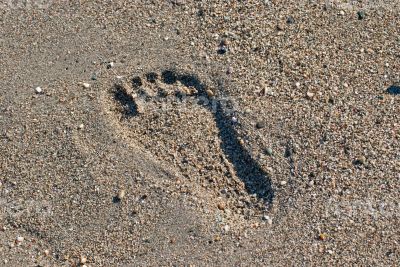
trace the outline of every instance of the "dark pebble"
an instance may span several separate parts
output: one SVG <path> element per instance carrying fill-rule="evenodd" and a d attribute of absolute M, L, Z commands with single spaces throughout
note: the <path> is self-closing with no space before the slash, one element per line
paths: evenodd
<path fill-rule="evenodd" d="M 217 51 L 218 54 L 222 55 L 226 53 L 227 51 L 227 47 L 223 46 L 221 46 Z"/>
<path fill-rule="evenodd" d="M 256 127 L 257 129 L 261 129 L 265 127 L 266 125 L 266 123 L 262 121 L 256 123 Z"/>
<path fill-rule="evenodd" d="M 362 10 L 357 12 L 358 18 L 360 20 L 361 20 L 365 19 L 366 15 L 365 11 Z"/>
<path fill-rule="evenodd" d="M 294 24 L 295 22 L 294 18 L 291 16 L 290 15 L 287 19 L 287 23 L 290 24 Z"/>

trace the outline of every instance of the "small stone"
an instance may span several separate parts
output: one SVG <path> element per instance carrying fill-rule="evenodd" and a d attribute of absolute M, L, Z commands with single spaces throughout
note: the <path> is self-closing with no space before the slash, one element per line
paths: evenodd
<path fill-rule="evenodd" d="M 269 217 L 271 216 L 265 215 L 261 218 L 268 223 L 270 225 L 272 225 L 272 218 Z"/>
<path fill-rule="evenodd" d="M 231 117 L 233 118 L 231 119 L 233 123 L 237 123 L 238 121 L 239 120 L 235 117 Z"/>
<path fill-rule="evenodd" d="M 228 50 L 226 46 L 220 46 L 217 51 L 217 53 L 221 55 L 226 53 Z"/>
<path fill-rule="evenodd" d="M 288 23 L 286 24 L 294 24 L 295 22 L 294 18 L 291 16 L 288 17 L 286 22 Z"/>
<path fill-rule="evenodd" d="M 332 250 L 327 250 L 327 253 L 331 255 L 334 253 Z"/>
<path fill-rule="evenodd" d="M 206 92 L 208 96 L 209 97 L 213 97 L 215 95 L 213 91 L 209 89 L 207 89 Z"/>
<path fill-rule="evenodd" d="M 16 239 L 16 242 L 19 243 L 23 242 L 24 241 L 24 237 L 20 236 L 19 235 Z"/>
<path fill-rule="evenodd" d="M 225 225 L 223 229 L 225 233 L 228 233 L 230 230 L 230 226 L 229 225 Z"/>
<path fill-rule="evenodd" d="M 361 20 L 365 19 L 366 15 L 365 11 L 361 10 L 357 12 L 358 18 L 360 20 Z"/>
<path fill-rule="evenodd" d="M 120 190 L 117 196 L 118 199 L 121 200 L 125 197 L 126 193 L 124 189 Z"/>
<path fill-rule="evenodd" d="M 346 15 L 345 14 L 345 11 L 343 10 L 342 10 L 338 13 L 342 16 Z"/>
<path fill-rule="evenodd" d="M 314 97 L 314 93 L 310 92 L 308 92 L 307 93 L 306 92 L 307 98 L 312 99 Z"/>
<path fill-rule="evenodd" d="M 366 158 L 363 156 L 361 156 L 359 157 L 353 161 L 353 164 L 356 165 L 364 165 L 366 161 Z"/>
<path fill-rule="evenodd" d="M 233 69 L 230 65 L 230 67 L 228 67 L 226 72 L 228 75 L 233 73 Z"/>
<path fill-rule="evenodd" d="M 285 186 L 287 183 L 287 181 L 284 181 L 284 180 L 279 183 L 283 186 Z"/>
<path fill-rule="evenodd" d="M 88 83 L 79 83 L 85 88 L 89 88 L 90 86 L 90 84 Z"/>
<path fill-rule="evenodd" d="M 82 255 L 80 257 L 80 262 L 81 264 L 85 264 L 87 261 L 87 260 L 86 256 Z"/>
<path fill-rule="evenodd" d="M 300 82 L 296 82 L 295 85 L 297 88 L 300 88 L 301 84 Z"/>
<path fill-rule="evenodd" d="M 319 238 L 321 241 L 325 241 L 328 237 L 329 236 L 325 233 L 321 233 L 320 235 L 319 233 Z"/>
<path fill-rule="evenodd" d="M 109 62 L 107 65 L 107 69 L 111 69 L 114 65 L 114 62 Z"/>
<path fill-rule="evenodd" d="M 262 121 L 260 121 L 256 123 L 256 127 L 257 129 L 261 129 L 265 127 L 266 125 L 266 123 Z"/>
<path fill-rule="evenodd" d="M 47 248 L 45 251 L 44 249 L 44 255 L 47 256 L 51 253 L 50 252 Z"/>
<path fill-rule="evenodd" d="M 226 208 L 225 203 L 221 202 L 220 203 L 219 202 L 217 206 L 219 210 L 225 210 L 225 206 Z"/>
<path fill-rule="evenodd" d="M 41 87 L 37 87 L 36 86 L 35 91 L 37 94 L 41 94 L 43 91 Z"/>
<path fill-rule="evenodd" d="M 78 127 L 78 129 L 82 130 L 83 128 L 84 130 L 84 124 L 82 122 Z"/>
<path fill-rule="evenodd" d="M 268 147 L 266 150 L 266 154 L 269 156 L 272 156 L 273 155 L 273 151 L 272 148 Z"/>

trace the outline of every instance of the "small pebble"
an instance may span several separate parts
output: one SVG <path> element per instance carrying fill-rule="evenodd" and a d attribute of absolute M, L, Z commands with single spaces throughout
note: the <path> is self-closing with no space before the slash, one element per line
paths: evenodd
<path fill-rule="evenodd" d="M 51 253 L 50 252 L 47 248 L 45 251 L 44 249 L 44 255 L 47 256 Z"/>
<path fill-rule="evenodd" d="M 225 233 L 229 232 L 230 230 L 230 226 L 229 225 L 225 225 L 224 228 L 223 228 Z"/>
<path fill-rule="evenodd" d="M 83 264 L 84 264 L 88 261 L 87 260 L 86 256 L 81 255 L 80 259 L 80 263 Z"/>
<path fill-rule="evenodd" d="M 287 23 L 290 24 L 294 24 L 295 22 L 294 18 L 291 16 L 290 15 L 287 19 Z"/>
<path fill-rule="evenodd" d="M 111 69 L 114 65 L 114 62 L 111 62 L 107 64 L 107 69 Z"/>
<path fill-rule="evenodd" d="M 88 83 L 81 83 L 81 85 L 85 88 L 89 88 L 90 86 L 90 84 Z"/>
<path fill-rule="evenodd" d="M 271 216 L 265 215 L 261 218 L 268 223 L 270 225 L 272 225 L 272 218 L 269 217 Z"/>
<path fill-rule="evenodd" d="M 365 11 L 361 10 L 357 12 L 358 18 L 360 20 L 361 20 L 365 19 L 366 15 Z"/>
<path fill-rule="evenodd" d="M 237 123 L 238 121 L 239 120 L 235 117 L 232 117 L 232 121 L 233 123 Z"/>
<path fill-rule="evenodd" d="M 270 156 L 274 155 L 273 154 L 273 152 L 272 148 L 268 147 L 266 150 L 266 154 Z"/>
<path fill-rule="evenodd" d="M 256 127 L 257 129 L 261 129 L 265 127 L 266 125 L 266 123 L 262 121 L 260 121 L 256 123 Z"/>
<path fill-rule="evenodd" d="M 36 93 L 39 94 L 43 92 L 42 88 L 40 87 L 36 87 L 35 90 Z"/>
<path fill-rule="evenodd" d="M 227 48 L 228 47 L 222 46 L 218 48 L 217 53 L 221 55 L 226 53 L 228 51 Z"/>
<path fill-rule="evenodd" d="M 282 181 L 279 183 L 283 186 L 287 184 L 287 181 Z"/>
<path fill-rule="evenodd" d="M 121 190 L 120 190 L 117 196 L 119 200 L 121 200 L 125 197 L 126 193 L 127 192 L 123 189 Z"/>
<path fill-rule="evenodd" d="M 215 95 L 213 91 L 209 89 L 207 89 L 206 92 L 208 96 L 209 97 L 213 97 Z"/>
<path fill-rule="evenodd" d="M 225 208 L 225 203 L 221 202 L 220 203 L 219 202 L 217 206 L 219 210 L 224 210 Z"/>
<path fill-rule="evenodd" d="M 24 237 L 20 236 L 19 235 L 16 239 L 17 242 L 20 243 L 24 241 Z"/>
<path fill-rule="evenodd" d="M 84 127 L 84 124 L 83 123 L 79 125 L 78 127 L 81 131 Z"/>
<path fill-rule="evenodd" d="M 308 92 L 307 93 L 306 92 L 307 98 L 312 99 L 314 97 L 314 93 L 310 92 Z"/>

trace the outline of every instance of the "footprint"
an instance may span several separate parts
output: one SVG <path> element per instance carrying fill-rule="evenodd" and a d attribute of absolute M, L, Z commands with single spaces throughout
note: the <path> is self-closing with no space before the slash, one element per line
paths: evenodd
<path fill-rule="evenodd" d="M 150 72 L 140 76 L 135 76 L 128 82 L 116 84 L 112 91 L 112 95 L 122 122 L 130 127 L 129 131 L 135 132 L 136 138 L 147 137 L 153 144 L 146 147 L 156 154 L 162 154 L 164 150 L 171 155 L 170 161 L 180 166 L 189 177 L 193 177 L 196 170 L 200 173 L 198 182 L 202 183 L 207 179 L 222 194 L 227 193 L 230 199 L 247 194 L 256 199 L 258 206 L 266 207 L 273 202 L 274 194 L 270 179 L 267 174 L 252 157 L 245 148 L 235 128 L 241 124 L 236 118 L 237 111 L 229 99 L 217 96 L 210 86 L 200 80 L 197 75 L 185 73 L 172 69 L 168 69 L 160 72 Z M 218 92 L 223 92 L 223 83 L 216 85 Z M 176 142 L 170 142 L 166 139 L 176 139 Z M 192 162 L 192 166 L 184 167 Z M 166 142 L 159 147 L 160 143 Z"/>

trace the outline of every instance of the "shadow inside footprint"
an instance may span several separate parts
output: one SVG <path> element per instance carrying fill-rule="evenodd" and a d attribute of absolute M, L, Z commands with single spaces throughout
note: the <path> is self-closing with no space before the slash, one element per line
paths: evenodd
<path fill-rule="evenodd" d="M 266 173 L 243 146 L 240 142 L 232 120 L 232 114 L 226 110 L 232 110 L 227 105 L 229 102 L 216 98 L 210 96 L 205 85 L 199 80 L 197 76 L 188 74 L 179 74 L 172 70 L 166 70 L 162 72 L 161 81 L 167 84 L 173 84 L 179 81 L 183 86 L 195 88 L 197 92 L 194 96 L 197 101 L 196 103 L 208 109 L 213 115 L 219 132 L 219 136 L 221 140 L 221 146 L 222 150 L 234 167 L 237 175 L 244 183 L 246 190 L 249 194 L 256 194 L 258 198 L 267 203 L 272 203 L 274 194 L 270 179 Z M 126 96 L 117 95 L 119 100 L 124 106 L 128 105 L 128 110 L 134 110 L 134 103 L 128 104 Z M 221 83 L 219 86 L 224 87 Z"/>
<path fill-rule="evenodd" d="M 394 84 L 392 85 L 386 90 L 388 94 L 397 95 L 399 95 L 400 93 L 400 84 Z"/>
<path fill-rule="evenodd" d="M 119 103 L 122 108 L 121 113 L 126 117 L 134 116 L 138 115 L 138 111 L 137 106 L 132 96 L 127 93 L 123 87 L 119 85 L 115 85 L 114 87 L 113 94 L 114 100 Z"/>

